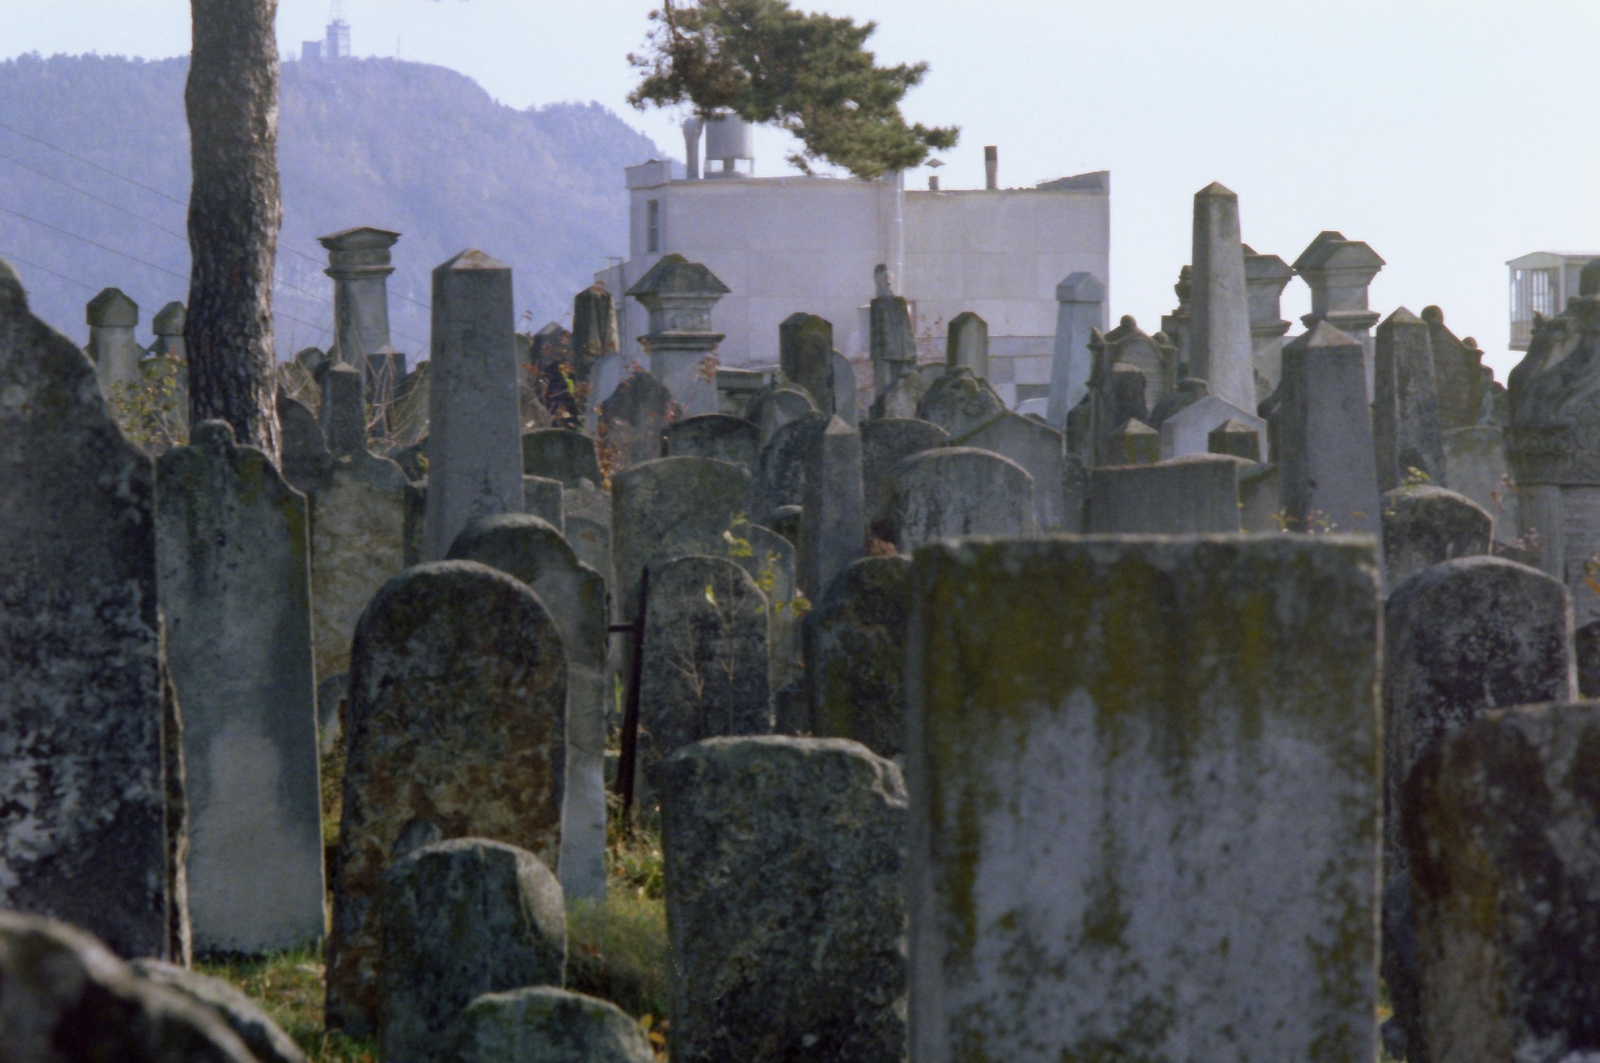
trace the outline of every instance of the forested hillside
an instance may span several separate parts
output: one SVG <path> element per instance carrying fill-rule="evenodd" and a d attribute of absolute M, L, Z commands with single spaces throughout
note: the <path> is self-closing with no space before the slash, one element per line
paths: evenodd
<path fill-rule="evenodd" d="M 571 295 L 626 247 L 626 199 L 621 168 L 661 154 L 651 141 L 598 104 L 559 103 L 522 111 L 498 104 L 471 79 L 445 68 L 390 59 L 283 64 L 279 155 L 284 208 L 276 302 L 279 355 L 329 340 L 331 286 L 316 236 L 362 224 L 401 231 L 390 289 L 394 344 L 416 359 L 427 347 L 430 268 L 464 248 L 477 247 L 513 266 L 518 312 L 528 312 L 534 327 L 569 312 Z M 119 286 L 141 305 L 141 338 L 154 311 L 168 300 L 185 298 L 188 264 L 184 206 L 189 188 L 188 141 L 182 101 L 187 58 L 151 61 L 95 56 L 23 57 L 0 63 L 0 255 L 18 269 L 37 313 L 80 342 L 86 337 L 83 303 L 103 286 Z"/>

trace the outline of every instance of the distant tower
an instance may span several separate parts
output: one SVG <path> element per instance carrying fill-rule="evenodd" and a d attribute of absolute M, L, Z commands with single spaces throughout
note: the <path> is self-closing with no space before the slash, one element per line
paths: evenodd
<path fill-rule="evenodd" d="M 329 61 L 350 57 L 350 48 L 349 25 L 343 16 L 341 0 L 333 0 L 330 15 L 330 21 L 326 29 L 326 37 L 321 57 Z"/>

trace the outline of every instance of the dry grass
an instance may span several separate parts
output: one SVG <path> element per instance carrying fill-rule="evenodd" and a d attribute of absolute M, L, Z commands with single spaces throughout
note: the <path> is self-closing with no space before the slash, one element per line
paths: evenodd
<path fill-rule="evenodd" d="M 374 1063 L 377 1057 L 377 1042 L 350 1038 L 339 1032 L 324 1030 L 324 998 L 325 990 L 323 957 L 320 945 L 310 947 L 251 960 L 196 964 L 197 970 L 236 985 L 250 996 L 302 1049 L 314 1063 Z"/>

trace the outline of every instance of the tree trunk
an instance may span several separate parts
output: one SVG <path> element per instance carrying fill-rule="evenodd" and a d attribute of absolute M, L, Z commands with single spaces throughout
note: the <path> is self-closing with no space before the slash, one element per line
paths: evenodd
<path fill-rule="evenodd" d="M 279 459 L 279 435 L 272 384 L 275 358 L 271 307 L 275 249 L 281 214 L 276 148 L 279 66 L 274 27 L 277 0 L 191 0 L 193 41 L 185 98 L 191 140 L 192 183 L 187 224 L 193 262 L 184 338 L 188 362 L 190 425 L 217 418 L 232 424 L 239 443 L 262 449 L 276 464 Z"/>

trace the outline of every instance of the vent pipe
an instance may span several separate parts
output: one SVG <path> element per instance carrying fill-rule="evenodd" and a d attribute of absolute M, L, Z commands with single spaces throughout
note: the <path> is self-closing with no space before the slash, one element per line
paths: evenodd
<path fill-rule="evenodd" d="M 685 177 L 689 180 L 698 180 L 700 176 L 700 140 L 702 121 L 698 116 L 692 115 L 683 122 L 682 128 L 685 144 Z"/>
<path fill-rule="evenodd" d="M 997 157 L 997 146 L 986 146 L 984 150 L 985 158 L 986 190 L 998 190 L 997 171 L 998 164 Z"/>

